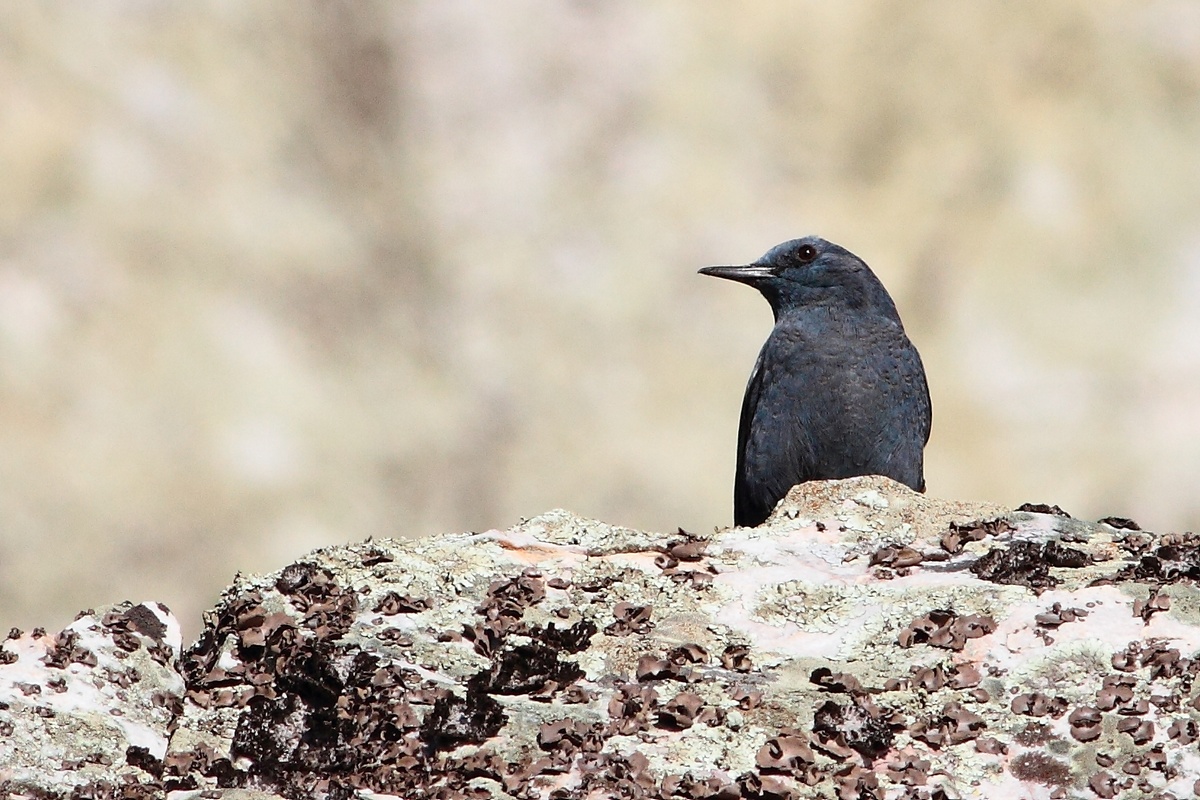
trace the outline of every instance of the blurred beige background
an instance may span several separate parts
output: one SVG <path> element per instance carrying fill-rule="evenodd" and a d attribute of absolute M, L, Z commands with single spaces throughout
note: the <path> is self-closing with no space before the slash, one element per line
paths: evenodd
<path fill-rule="evenodd" d="M 113 2 L 15 4 L 0 10 L 0 626 L 63 625 L 77 609 L 114 600 L 157 598 L 176 609 L 190 634 L 234 571 L 270 571 L 319 546 L 366 538 L 505 527 L 554 506 L 643 529 L 706 528 L 729 523 L 736 423 L 744 382 L 771 322 L 767 304 L 749 289 L 695 275 L 700 265 L 749 261 L 784 239 L 816 232 L 863 255 L 890 288 L 927 366 L 936 411 L 926 470 L 931 494 L 1008 503 L 1054 502 L 1081 517 L 1127 515 L 1156 530 L 1200 527 L 1200 5 L 1189 2 L 597 2 Z"/>

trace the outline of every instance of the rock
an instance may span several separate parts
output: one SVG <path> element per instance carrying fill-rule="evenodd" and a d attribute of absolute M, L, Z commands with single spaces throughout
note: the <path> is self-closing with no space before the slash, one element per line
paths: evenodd
<path fill-rule="evenodd" d="M 79 797 L 101 796 L 128 779 L 139 784 L 144 776 L 159 772 L 167 747 L 169 726 L 181 711 L 185 684 L 176 667 L 181 650 L 180 626 L 167 609 L 158 603 L 124 603 L 81 614 L 73 623 L 54 636 L 38 628 L 28 633 L 12 630 L 0 649 L 0 796 L 29 793 L 39 796 L 76 793 Z"/>
<path fill-rule="evenodd" d="M 322 549 L 272 575 L 237 579 L 208 617 L 203 635 L 176 663 L 187 689 L 168 670 L 159 683 L 132 681 L 121 699 L 107 676 L 94 689 L 96 707 L 75 713 L 107 722 L 79 745 L 60 721 L 37 716 L 35 693 L 24 694 L 13 668 L 36 672 L 43 694 L 59 672 L 86 684 L 117 645 L 87 643 L 98 665 L 51 665 L 22 638 L 3 647 L 21 658 L 0 668 L 0 724 L 12 727 L 0 748 L 21 741 L 21 769 L 0 768 L 0 789 L 49 796 L 88 783 L 93 797 L 162 792 L 176 800 L 236 789 L 285 797 L 379 797 L 978 798 L 1190 796 L 1200 772 L 1200 687 L 1192 687 L 1200 651 L 1200 537 L 1148 534 L 1125 519 L 1086 524 L 1047 507 L 1044 513 L 936 500 L 879 477 L 797 486 L 762 528 L 664 535 L 619 528 L 554 511 L 505 530 Z M 83 751 L 100 748 L 109 758 L 80 777 L 61 771 L 62 753 Z M 176 652 L 164 638 L 131 633 L 138 646 L 120 664 Z M 113 626 L 88 616 L 68 629 L 107 634 Z M 136 738 L 127 727 L 134 712 L 145 714 Z"/>

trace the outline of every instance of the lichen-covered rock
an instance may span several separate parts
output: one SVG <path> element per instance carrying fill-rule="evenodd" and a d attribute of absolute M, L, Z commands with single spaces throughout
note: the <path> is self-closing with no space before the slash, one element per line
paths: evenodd
<path fill-rule="evenodd" d="M 877 477 L 798 486 L 764 527 L 703 534 L 648 534 L 551 512 L 505 531 L 367 543 L 319 551 L 271 576 L 239 579 L 209 616 L 203 637 L 178 661 L 187 686 L 165 750 L 151 750 L 152 775 L 122 778 L 184 799 L 221 789 L 273 793 L 284 797 L 737 798 L 1186 798 L 1200 777 L 1200 686 L 1192 686 L 1200 656 L 1200 538 L 1145 534 L 1126 519 L 1083 524 L 1050 507 L 1001 508 L 939 501 Z"/>
<path fill-rule="evenodd" d="M 181 650 L 180 626 L 167 609 L 157 603 L 121 604 L 83 613 L 72 624 L 54 636 L 39 629 L 26 633 L 13 629 L 0 647 L 0 797 L 73 795 L 79 797 L 112 796 L 116 787 L 125 786 L 125 797 L 153 797 L 160 792 L 155 775 L 161 772 L 171 723 L 181 711 L 184 683 L 175 666 Z"/>

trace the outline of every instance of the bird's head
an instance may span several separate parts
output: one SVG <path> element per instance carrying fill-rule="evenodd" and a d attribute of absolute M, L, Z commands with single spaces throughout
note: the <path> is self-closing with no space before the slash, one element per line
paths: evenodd
<path fill-rule="evenodd" d="M 785 242 L 773 248 L 756 261 L 745 266 L 713 266 L 700 269 L 699 273 L 745 283 L 758 289 L 770 303 L 776 318 L 793 309 L 815 307 L 847 308 L 873 312 L 898 319 L 894 303 L 884 287 L 865 262 L 844 248 L 815 236 L 810 236 Z"/>

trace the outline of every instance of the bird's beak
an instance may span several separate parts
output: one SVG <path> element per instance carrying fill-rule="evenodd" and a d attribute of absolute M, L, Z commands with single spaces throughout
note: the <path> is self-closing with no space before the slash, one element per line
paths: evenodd
<path fill-rule="evenodd" d="M 740 266 L 713 266 L 702 268 L 698 272 L 702 274 L 727 279 L 752 285 L 758 281 L 775 277 L 776 273 L 770 267 L 760 264 L 751 264 Z"/>

